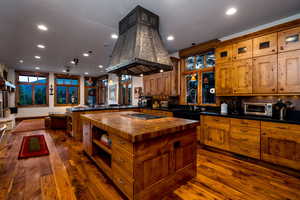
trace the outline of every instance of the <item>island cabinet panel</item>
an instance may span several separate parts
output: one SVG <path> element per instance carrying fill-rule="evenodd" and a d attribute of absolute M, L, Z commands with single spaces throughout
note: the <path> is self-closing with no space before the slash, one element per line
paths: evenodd
<path fill-rule="evenodd" d="M 279 93 L 300 93 L 300 50 L 296 50 L 298 51 L 292 51 L 278 54 L 278 65 L 279 63 L 278 70 L 278 83 Z"/>
<path fill-rule="evenodd" d="M 253 57 L 264 56 L 274 54 L 278 53 L 277 52 L 277 33 L 274 33 L 266 35 L 256 38 L 253 39 Z"/>
<path fill-rule="evenodd" d="M 92 150 L 92 134 L 91 125 L 89 121 L 83 121 L 83 147 L 86 153 L 91 156 L 93 151 Z"/>
<path fill-rule="evenodd" d="M 250 40 L 248 40 L 240 42 L 233 44 L 233 60 L 237 60 L 246 59 L 252 58 L 253 45 L 252 40 L 251 38 Z"/>
<path fill-rule="evenodd" d="M 234 71 L 233 74 L 234 81 L 233 90 L 235 94 L 251 94 L 252 92 L 252 59 L 247 59 L 245 60 L 241 60 L 233 62 Z"/>
<path fill-rule="evenodd" d="M 202 130 L 201 134 L 203 134 L 202 139 L 203 137 L 203 143 L 210 146 L 226 150 L 228 150 L 229 146 L 230 120 L 229 118 L 218 117 L 210 116 L 204 116 L 201 120 L 201 124 Z"/>
<path fill-rule="evenodd" d="M 232 152 L 250 157 L 258 159 L 260 159 L 260 121 L 248 120 L 235 119 L 231 119 L 231 124 L 229 140 L 229 150 Z"/>
<path fill-rule="evenodd" d="M 279 32 L 278 35 L 278 40 L 279 52 L 283 52 L 300 49 L 300 27 L 295 27 L 297 28 L 294 28 Z"/>
<path fill-rule="evenodd" d="M 218 47 L 216 50 L 216 60 L 217 64 L 225 63 L 227 62 L 231 62 L 232 60 L 232 45 L 228 45 L 226 46 Z"/>
<path fill-rule="evenodd" d="M 277 55 L 268 55 L 270 56 L 266 56 L 258 57 L 253 59 L 253 93 L 257 94 L 261 93 L 262 94 L 273 94 L 277 93 Z"/>
<path fill-rule="evenodd" d="M 233 75 L 233 67 L 231 62 L 227 62 L 229 63 L 217 64 L 216 69 L 216 92 L 217 96 L 228 96 L 233 94 L 233 79 L 232 81 Z"/>
<path fill-rule="evenodd" d="M 267 122 L 262 122 L 261 148 L 261 156 L 262 160 L 276 164 L 300 170 L 300 125 L 295 125 L 283 124 Z"/>

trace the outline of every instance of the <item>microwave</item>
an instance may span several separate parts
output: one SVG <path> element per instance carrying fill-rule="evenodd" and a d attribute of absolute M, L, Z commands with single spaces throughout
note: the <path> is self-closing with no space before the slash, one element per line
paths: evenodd
<path fill-rule="evenodd" d="M 244 113 L 247 115 L 256 115 L 261 116 L 272 117 L 273 113 L 273 109 L 274 105 L 273 103 L 244 103 Z"/>

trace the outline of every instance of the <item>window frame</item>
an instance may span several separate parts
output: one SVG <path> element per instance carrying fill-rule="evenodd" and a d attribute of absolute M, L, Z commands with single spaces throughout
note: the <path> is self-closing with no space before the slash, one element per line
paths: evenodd
<path fill-rule="evenodd" d="M 55 74 L 54 75 L 54 105 L 55 107 L 68 106 L 76 106 L 80 104 L 80 76 L 73 75 Z M 78 96 L 78 100 L 77 104 L 69 104 L 71 103 L 63 104 L 58 104 L 57 101 L 57 87 L 59 86 L 63 86 L 68 88 L 71 87 L 77 87 Z M 65 84 L 57 84 L 57 79 L 74 79 L 78 80 L 78 84 L 77 85 Z M 66 95 L 66 99 L 69 99 L 69 93 L 67 89 Z"/>
<path fill-rule="evenodd" d="M 96 93 L 96 100 L 95 104 L 98 104 L 98 79 L 95 77 L 89 77 L 85 76 L 84 79 L 84 104 L 87 105 L 89 104 L 87 104 L 88 102 L 88 89 L 95 89 Z M 85 84 L 85 80 L 86 81 L 90 79 L 93 79 L 91 80 L 95 81 L 96 85 L 94 86 L 88 86 Z"/>
<path fill-rule="evenodd" d="M 15 80 L 16 86 L 15 103 L 16 107 L 21 107 L 19 108 L 26 107 L 48 107 L 49 105 L 49 73 L 36 72 L 26 71 L 15 71 Z M 32 86 L 32 100 L 33 104 L 27 105 L 19 105 L 19 86 L 21 85 L 28 85 Z M 45 85 L 46 87 L 46 104 L 35 104 L 35 87 L 33 87 L 38 85 Z M 23 82 L 19 82 L 19 76 L 24 76 L 41 77 L 45 77 L 46 79 L 46 83 L 35 83 Z"/>

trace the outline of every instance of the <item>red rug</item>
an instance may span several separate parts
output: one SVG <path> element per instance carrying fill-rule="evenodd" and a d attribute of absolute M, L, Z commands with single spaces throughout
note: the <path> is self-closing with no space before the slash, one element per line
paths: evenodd
<path fill-rule="evenodd" d="M 24 136 L 23 139 L 20 152 L 18 158 L 21 159 L 32 157 L 36 157 L 40 156 L 49 155 L 49 151 L 45 140 L 44 135 L 32 135 L 30 136 Z"/>
<path fill-rule="evenodd" d="M 17 126 L 12 132 L 14 133 L 21 132 L 25 132 L 39 130 L 44 130 L 45 128 L 45 120 L 43 119 L 31 119 L 29 120 L 24 120 L 20 122 Z"/>

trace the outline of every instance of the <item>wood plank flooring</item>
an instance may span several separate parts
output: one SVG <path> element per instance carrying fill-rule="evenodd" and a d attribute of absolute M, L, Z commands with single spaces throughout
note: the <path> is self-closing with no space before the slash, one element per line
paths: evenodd
<path fill-rule="evenodd" d="M 80 199 L 89 200 L 97 199 L 104 200 L 116 200 L 125 198 L 115 187 L 109 179 L 103 175 L 95 165 L 84 155 L 81 144 L 66 135 L 64 131 L 43 130 L 11 134 L 6 136 L 0 145 L 0 200 L 9 199 L 38 199 L 53 200 L 57 199 L 64 200 Z M 256 200 L 300 200 L 300 179 L 266 168 L 228 156 L 202 149 L 198 149 L 197 168 L 198 172 L 196 177 L 167 196 L 162 200 L 239 200 L 243 199 Z M 49 156 L 19 160 L 17 159 L 21 143 L 22 136 L 33 134 L 44 134 L 46 139 L 50 154 Z"/>

